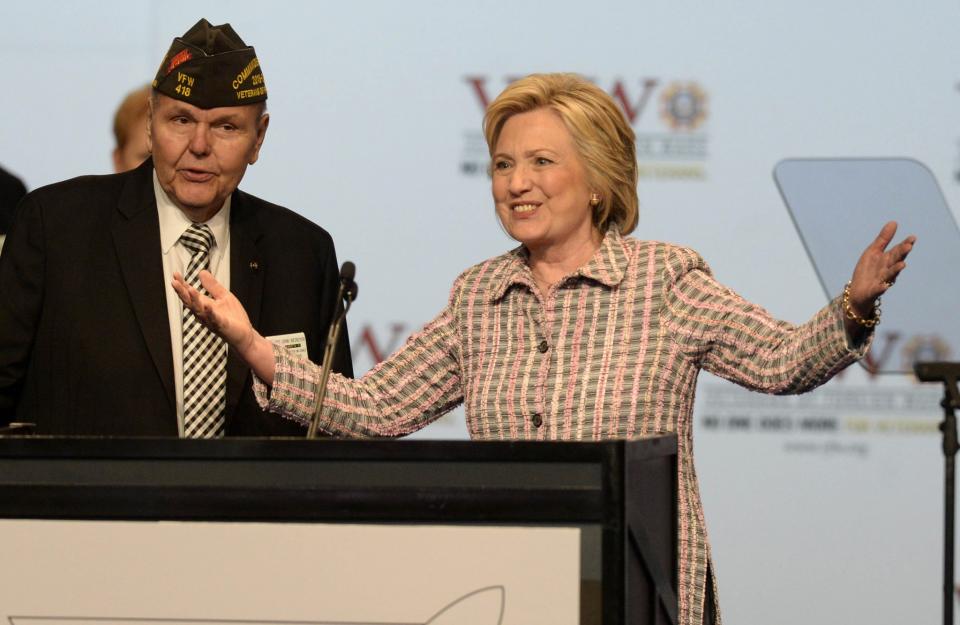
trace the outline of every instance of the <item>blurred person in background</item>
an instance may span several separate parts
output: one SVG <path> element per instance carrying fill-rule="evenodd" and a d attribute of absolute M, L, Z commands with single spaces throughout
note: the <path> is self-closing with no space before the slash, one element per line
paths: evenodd
<path fill-rule="evenodd" d="M 25 196 L 27 191 L 25 185 L 19 178 L 0 167 L 0 251 L 2 249 L 6 235 L 9 230 L 12 223 L 15 210 L 21 199 Z"/>
<path fill-rule="evenodd" d="M 144 162 L 150 155 L 147 132 L 149 101 L 152 94 L 152 88 L 149 83 L 126 95 L 115 113 L 113 121 L 113 132 L 115 140 L 115 147 L 112 153 L 112 159 L 115 173 L 121 173 L 135 168 Z"/>

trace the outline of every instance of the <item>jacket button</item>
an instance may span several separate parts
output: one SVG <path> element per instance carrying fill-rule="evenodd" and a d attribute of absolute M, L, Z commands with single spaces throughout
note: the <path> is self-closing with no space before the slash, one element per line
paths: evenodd
<path fill-rule="evenodd" d="M 544 353 L 548 351 L 549 347 L 549 345 L 547 341 L 546 340 L 542 340 L 538 346 L 538 349 L 540 353 Z"/>
<path fill-rule="evenodd" d="M 542 417 L 539 413 L 535 413 L 537 414 L 532 415 L 532 422 L 534 426 L 538 428 L 542 426 L 543 421 Z"/>

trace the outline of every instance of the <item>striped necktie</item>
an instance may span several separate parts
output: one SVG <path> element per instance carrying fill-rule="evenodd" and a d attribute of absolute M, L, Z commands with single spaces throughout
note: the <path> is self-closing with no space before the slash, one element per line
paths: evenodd
<path fill-rule="evenodd" d="M 184 434 L 185 438 L 215 438 L 224 436 L 227 346 L 223 341 L 203 325 L 187 307 L 182 308 Z M 213 234 L 206 224 L 192 224 L 179 240 L 192 254 L 184 280 L 202 293 L 207 294 L 201 285 L 198 277 L 200 270 L 209 268 L 209 251 L 213 243 Z"/>

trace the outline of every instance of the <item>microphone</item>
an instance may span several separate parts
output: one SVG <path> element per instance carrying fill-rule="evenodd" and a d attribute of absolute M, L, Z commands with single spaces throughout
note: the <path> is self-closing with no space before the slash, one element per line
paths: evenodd
<path fill-rule="evenodd" d="M 945 387 L 945 396 L 941 404 L 952 416 L 952 411 L 960 407 L 960 390 L 958 390 L 958 381 L 960 381 L 960 363 L 956 362 L 934 361 L 914 362 L 914 372 L 918 380 L 922 382 L 942 382 Z"/>
<path fill-rule="evenodd" d="M 914 363 L 914 370 L 915 374 L 920 381 L 926 382 L 945 381 L 945 382 L 956 381 L 960 376 L 960 363 L 952 362 L 932 361 Z"/>
<path fill-rule="evenodd" d="M 345 261 L 342 266 L 340 274 L 340 281 L 341 287 L 344 291 L 343 297 L 348 299 L 351 302 L 356 299 L 358 288 L 354 280 L 355 273 L 356 269 L 354 264 L 350 261 Z"/>
<path fill-rule="evenodd" d="M 317 392 L 317 397 L 313 415 L 306 435 L 308 439 L 316 438 L 316 433 L 322 412 L 328 379 L 332 368 L 332 363 L 336 349 L 341 328 L 346 315 L 352 303 L 356 298 L 358 289 L 354 279 L 356 269 L 354 263 L 346 260 L 341 267 L 337 300 L 344 304 L 342 308 L 335 316 L 329 329 L 325 346 Z"/>
<path fill-rule="evenodd" d="M 341 283 L 352 283 L 354 279 L 356 268 L 354 263 L 350 261 L 345 261 L 341 267 L 340 276 Z"/>

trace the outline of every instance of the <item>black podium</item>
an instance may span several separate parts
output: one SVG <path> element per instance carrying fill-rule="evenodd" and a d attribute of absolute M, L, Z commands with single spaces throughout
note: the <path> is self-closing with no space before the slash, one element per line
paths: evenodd
<path fill-rule="evenodd" d="M 379 441 L 229 439 L 212 441 L 157 439 L 61 438 L 0 438 L 0 517 L 10 519 L 187 520 L 377 524 L 417 524 L 576 527 L 581 529 L 581 623 L 625 624 L 675 623 L 677 614 L 676 437 L 666 436 L 642 440 L 587 443 Z"/>

